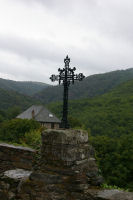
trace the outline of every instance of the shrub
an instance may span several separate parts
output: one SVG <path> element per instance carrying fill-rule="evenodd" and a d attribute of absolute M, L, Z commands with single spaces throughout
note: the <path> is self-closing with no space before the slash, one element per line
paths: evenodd
<path fill-rule="evenodd" d="M 32 130 L 28 132 L 25 133 L 25 137 L 21 140 L 21 143 L 29 146 L 35 149 L 39 149 L 38 150 L 40 149 L 41 141 L 41 130 L 39 129 L 37 130 Z"/>
<path fill-rule="evenodd" d="M 25 137 L 25 133 L 32 131 L 30 130 L 35 130 L 39 128 L 40 128 L 40 124 L 37 122 L 33 120 L 23 119 L 15 119 L 7 121 L 6 121 L 0 124 L 0 140 L 9 142 L 20 143 L 23 138 Z"/>

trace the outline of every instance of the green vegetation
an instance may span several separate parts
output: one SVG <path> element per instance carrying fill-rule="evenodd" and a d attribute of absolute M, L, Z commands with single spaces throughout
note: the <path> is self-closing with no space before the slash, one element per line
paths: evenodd
<path fill-rule="evenodd" d="M 16 81 L 8 80 L 0 78 L 0 88 L 6 90 L 11 91 L 9 90 L 13 91 L 12 90 L 25 95 L 31 96 L 38 92 L 39 92 L 49 86 L 48 84 L 43 83 L 39 82 L 23 81 Z"/>
<path fill-rule="evenodd" d="M 113 189 L 122 190 L 123 192 L 123 190 L 127 192 L 130 190 L 126 189 L 126 190 L 123 188 L 121 188 L 117 186 L 113 185 L 109 185 L 105 183 L 101 185 L 102 188 L 107 189 Z"/>
<path fill-rule="evenodd" d="M 38 103 L 38 102 L 30 97 L 29 97 L 25 95 L 19 94 L 18 92 L 12 91 L 10 89 L 10 91 L 2 89 L 0 89 L 0 109 L 5 111 L 6 110 L 9 108 L 11 108 L 15 106 L 20 107 L 20 109 L 24 109 L 31 106 L 32 105 L 36 103 Z"/>
<path fill-rule="evenodd" d="M 21 111 L 20 107 L 16 106 L 12 106 L 14 107 L 10 107 L 6 110 L 0 110 L 0 123 L 7 120 L 11 119 L 16 118 L 16 117 Z"/>
<path fill-rule="evenodd" d="M 26 146 L 26 145 L 35 148 L 39 148 L 40 146 L 41 131 L 41 127 L 39 123 L 33 120 L 21 119 L 15 119 L 11 120 L 5 121 L 0 124 L 0 141 L 7 142 L 7 143 L 11 143 L 20 144 Z"/>
<path fill-rule="evenodd" d="M 132 178 L 133 164 L 133 134 L 128 134 L 130 135 L 124 135 L 119 138 L 112 138 L 105 136 L 98 136 L 92 137 L 91 141 L 96 150 L 97 160 L 100 167 L 102 173 L 105 179 L 107 184 L 111 185 L 115 185 L 121 188 L 129 189 L 133 192 L 133 182 Z"/>
<path fill-rule="evenodd" d="M 39 129 L 31 130 L 30 131 L 25 133 L 23 140 L 21 140 L 22 143 L 25 147 L 27 145 L 35 149 L 39 150 L 41 145 L 41 133 L 42 129 L 40 127 Z"/>

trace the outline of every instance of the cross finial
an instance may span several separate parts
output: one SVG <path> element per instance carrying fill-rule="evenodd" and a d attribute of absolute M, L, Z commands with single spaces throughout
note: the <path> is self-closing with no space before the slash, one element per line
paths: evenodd
<path fill-rule="evenodd" d="M 66 67 L 69 66 L 70 61 L 70 57 L 69 59 L 68 54 L 64 60 L 64 61 Z"/>

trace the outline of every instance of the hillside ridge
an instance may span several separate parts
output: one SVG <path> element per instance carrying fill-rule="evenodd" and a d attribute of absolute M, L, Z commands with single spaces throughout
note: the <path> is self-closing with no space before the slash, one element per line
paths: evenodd
<path fill-rule="evenodd" d="M 83 81 L 79 82 L 75 82 L 75 84 L 70 86 L 69 95 L 69 99 L 71 100 L 85 98 L 91 98 L 96 96 L 101 95 L 109 91 L 114 88 L 118 85 L 127 81 L 133 79 L 133 68 L 129 68 L 131 69 L 121 70 L 119 70 L 106 73 L 102 74 L 97 74 L 86 77 Z M 37 93 L 33 96 L 45 104 L 52 102 L 59 101 L 63 99 L 63 87 L 60 85 L 56 86 L 51 86 L 46 88 L 40 92 Z"/>
<path fill-rule="evenodd" d="M 40 82 L 30 81 L 17 81 L 6 79 L 0 78 L 0 88 L 6 90 L 13 90 L 22 94 L 24 94 L 30 96 L 31 96 L 40 91 L 44 89 L 50 85 L 45 83 Z"/>

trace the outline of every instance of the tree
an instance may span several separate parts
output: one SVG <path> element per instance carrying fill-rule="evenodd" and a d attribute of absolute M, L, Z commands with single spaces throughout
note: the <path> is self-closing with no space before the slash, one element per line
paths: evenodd
<path fill-rule="evenodd" d="M 39 128 L 40 128 L 40 124 L 37 122 L 33 120 L 23 119 L 12 119 L 14 120 L 9 120 L 2 123 L 1 122 L 0 129 L 0 140 L 4 141 L 17 143 L 21 143 L 21 140 L 25 137 L 25 133 L 28 132 L 32 131 L 30 130 L 35 130 Z"/>

